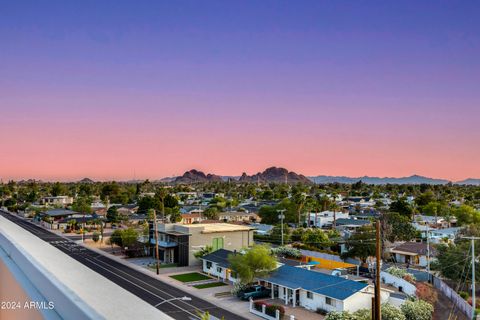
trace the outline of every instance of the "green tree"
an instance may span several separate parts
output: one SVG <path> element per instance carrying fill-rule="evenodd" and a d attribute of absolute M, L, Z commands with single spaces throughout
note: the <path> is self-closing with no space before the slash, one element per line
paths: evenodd
<path fill-rule="evenodd" d="M 471 275 L 467 271 L 464 275 L 464 266 L 470 264 L 471 255 L 470 248 L 470 241 L 459 241 L 454 244 L 442 245 L 437 246 L 437 259 L 432 262 L 432 269 L 439 271 L 443 277 L 450 279 L 456 282 L 465 279 L 471 281 Z M 480 281 L 480 274 L 476 273 L 476 281 Z M 476 257 L 480 253 L 480 249 L 476 249 Z M 477 261 L 476 268 L 480 268 L 480 264 Z M 476 242 L 476 247 L 480 244 Z"/>
<path fill-rule="evenodd" d="M 203 212 L 203 216 L 207 218 L 208 219 L 213 220 L 217 220 L 219 219 L 219 215 L 218 208 L 216 207 L 207 207 Z"/>
<path fill-rule="evenodd" d="M 323 230 L 319 229 L 306 229 L 303 233 L 301 239 L 303 243 L 309 246 L 312 246 L 321 249 L 325 249 L 329 248 L 333 244 L 329 239 L 327 235 Z"/>
<path fill-rule="evenodd" d="M 122 243 L 122 247 L 130 247 L 136 243 L 139 235 L 137 231 L 136 230 L 132 228 L 128 228 L 128 229 L 122 231 L 120 235 L 121 237 Z"/>
<path fill-rule="evenodd" d="M 363 226 L 347 240 L 345 244 L 347 251 L 342 255 L 345 259 L 347 257 L 358 258 L 365 262 L 368 257 L 375 255 L 375 251 L 376 247 L 375 242 L 375 230 L 370 226 Z"/>
<path fill-rule="evenodd" d="M 118 210 L 116 206 L 111 206 L 107 211 L 106 217 L 108 222 L 114 223 L 118 223 L 121 220 L 119 215 Z"/>
<path fill-rule="evenodd" d="M 91 202 L 89 198 L 82 197 L 78 197 L 73 203 L 72 206 L 72 210 L 76 211 L 77 212 L 86 214 L 90 214 L 92 213 Z"/>
<path fill-rule="evenodd" d="M 111 235 L 109 240 L 111 245 L 118 245 L 119 247 L 123 247 L 122 236 L 122 230 L 116 229 Z"/>
<path fill-rule="evenodd" d="M 398 200 L 391 203 L 389 210 L 391 212 L 396 212 L 402 215 L 413 218 L 412 217 L 414 212 L 413 208 L 404 198 Z"/>
<path fill-rule="evenodd" d="M 456 217 L 457 218 L 457 222 L 459 225 L 476 224 L 480 223 L 480 211 L 475 210 L 473 207 L 466 205 L 461 205 L 460 207 L 453 209 L 453 213 Z"/>
<path fill-rule="evenodd" d="M 270 234 L 270 239 L 271 239 L 273 243 L 277 243 L 279 244 L 281 243 L 282 235 L 282 231 L 281 224 L 276 224 L 273 228 Z M 286 244 L 290 243 L 291 239 L 291 230 L 289 226 L 285 223 L 283 225 L 283 234 L 284 244 Z"/>
<path fill-rule="evenodd" d="M 51 187 L 50 194 L 53 196 L 58 196 L 65 195 L 66 191 L 66 189 L 64 185 L 59 182 L 55 182 Z"/>
<path fill-rule="evenodd" d="M 268 246 L 260 245 L 255 245 L 244 254 L 233 254 L 228 257 L 231 267 L 238 275 L 242 283 L 247 284 L 252 283 L 255 278 L 257 277 L 266 275 L 277 267 L 277 262 L 275 257 Z"/>
<path fill-rule="evenodd" d="M 415 238 L 417 234 L 416 230 L 411 223 L 410 218 L 395 212 L 391 212 L 383 215 L 382 218 L 382 224 L 383 234 L 385 238 L 391 242 L 400 241 L 409 241 Z"/>

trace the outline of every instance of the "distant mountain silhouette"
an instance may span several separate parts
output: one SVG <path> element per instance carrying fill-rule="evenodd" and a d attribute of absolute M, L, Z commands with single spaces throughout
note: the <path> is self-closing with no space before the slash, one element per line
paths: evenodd
<path fill-rule="evenodd" d="M 322 175 L 320 176 L 309 177 L 312 181 L 318 184 L 336 183 L 340 183 L 351 184 L 356 182 L 361 181 L 367 184 L 433 184 L 446 184 L 450 182 L 448 180 L 431 178 L 417 175 L 413 175 L 408 177 L 401 177 L 397 178 L 391 177 L 386 177 L 382 178 L 378 177 L 371 177 L 367 176 L 359 177 L 333 176 L 328 176 Z"/>
<path fill-rule="evenodd" d="M 83 179 L 78 182 L 80 183 L 84 183 L 88 184 L 93 183 L 95 182 L 91 179 L 89 178 L 83 178 Z"/>
<path fill-rule="evenodd" d="M 464 180 L 455 182 L 455 184 L 464 185 L 480 185 L 480 179 L 469 178 Z"/>
<path fill-rule="evenodd" d="M 298 174 L 294 172 L 290 172 L 284 168 L 270 167 L 265 170 L 254 175 L 250 176 L 245 173 L 237 180 L 240 182 L 247 182 L 278 183 L 285 183 L 294 184 L 299 183 L 310 184 L 313 182 L 303 175 Z"/>
<path fill-rule="evenodd" d="M 185 172 L 182 176 L 178 177 L 175 178 L 174 182 L 177 183 L 183 183 L 187 184 L 194 183 L 204 182 L 223 181 L 222 177 L 212 174 L 207 174 L 207 175 L 201 171 L 200 171 L 193 169 L 192 170 Z"/>

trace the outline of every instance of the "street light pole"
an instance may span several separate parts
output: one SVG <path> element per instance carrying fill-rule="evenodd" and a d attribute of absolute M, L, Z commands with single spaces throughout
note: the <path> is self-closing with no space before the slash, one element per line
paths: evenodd
<path fill-rule="evenodd" d="M 158 236 L 158 228 L 156 215 L 156 211 L 157 210 L 153 209 L 154 226 L 155 250 L 156 268 L 156 273 L 158 276 L 159 272 L 159 255 Z"/>
<path fill-rule="evenodd" d="M 473 237 L 464 237 L 462 238 L 471 240 L 471 245 L 472 257 L 471 261 L 472 265 L 472 295 L 471 293 L 472 301 L 472 319 L 476 319 L 475 311 L 476 309 L 476 300 L 475 302 L 476 296 L 475 275 L 475 246 L 474 241 L 480 239 L 480 237 L 475 237 L 471 236 Z"/>
<path fill-rule="evenodd" d="M 284 228 L 283 223 L 284 225 L 284 219 L 285 217 L 284 212 L 287 210 L 285 209 L 280 209 L 276 211 L 279 212 L 278 218 L 281 219 L 281 245 L 284 246 Z"/>
<path fill-rule="evenodd" d="M 430 251 L 429 234 L 429 228 L 427 224 L 426 234 L 427 242 L 427 268 L 428 278 L 428 282 L 430 282 Z"/>
<path fill-rule="evenodd" d="M 374 320 L 381 320 L 381 285 L 380 281 L 381 263 L 381 249 L 380 226 L 380 221 L 376 220 L 376 257 L 375 292 L 375 311 L 374 316 L 375 314 Z"/>

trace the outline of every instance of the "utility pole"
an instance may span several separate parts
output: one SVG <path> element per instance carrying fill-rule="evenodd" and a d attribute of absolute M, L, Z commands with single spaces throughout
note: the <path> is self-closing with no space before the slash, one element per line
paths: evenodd
<path fill-rule="evenodd" d="M 154 230 L 155 234 L 154 233 L 155 243 L 155 252 L 156 266 L 156 270 L 157 276 L 159 273 L 159 255 L 158 236 L 158 227 L 157 222 L 156 211 L 157 210 L 153 209 Z"/>
<path fill-rule="evenodd" d="M 284 246 L 284 228 L 283 223 L 284 225 L 284 219 L 285 217 L 284 212 L 287 210 L 285 209 L 280 209 L 276 211 L 279 213 L 278 218 L 281 219 L 281 245 Z"/>
<path fill-rule="evenodd" d="M 381 284 L 380 280 L 381 264 L 381 250 L 380 227 L 380 222 L 378 219 L 376 222 L 376 263 L 375 286 L 375 310 L 374 315 L 375 315 L 374 319 L 377 320 L 381 320 L 381 293 L 380 288 Z"/>
<path fill-rule="evenodd" d="M 471 240 L 471 244 L 472 258 L 471 262 L 472 264 L 472 295 L 471 293 L 472 301 L 472 319 L 476 319 L 475 311 L 476 309 L 476 300 L 475 302 L 476 297 L 475 274 L 475 246 L 474 241 L 480 239 L 480 237 L 475 237 L 471 236 L 473 237 L 462 237 L 462 238 Z"/>
<path fill-rule="evenodd" d="M 429 234 L 429 226 L 427 225 L 426 233 L 427 243 L 427 268 L 428 278 L 428 282 L 430 282 L 430 251 Z"/>

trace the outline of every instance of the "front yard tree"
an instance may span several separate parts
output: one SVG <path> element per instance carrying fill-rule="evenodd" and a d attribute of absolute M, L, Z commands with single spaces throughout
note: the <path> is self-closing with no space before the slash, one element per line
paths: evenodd
<path fill-rule="evenodd" d="M 242 283 L 247 284 L 252 283 L 256 277 L 263 276 L 274 270 L 277 266 L 277 262 L 275 257 L 268 246 L 260 245 L 255 245 L 244 254 L 233 254 L 228 257 L 231 267 L 238 275 Z"/>
<path fill-rule="evenodd" d="M 132 228 L 128 228 L 128 229 L 122 231 L 121 234 L 122 246 L 125 247 L 130 247 L 136 243 L 139 235 L 138 236 L 138 232 L 134 229 Z"/>

